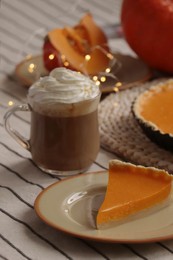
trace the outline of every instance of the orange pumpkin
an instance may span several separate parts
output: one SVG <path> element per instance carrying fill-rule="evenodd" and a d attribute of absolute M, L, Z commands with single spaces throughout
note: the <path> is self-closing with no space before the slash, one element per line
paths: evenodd
<path fill-rule="evenodd" d="M 173 0 L 124 0 L 122 5 L 122 9 L 121 18 L 123 30 L 125 37 L 128 43 L 131 47 L 138 55 L 141 58 L 149 65 L 154 68 L 167 72 L 173 73 Z"/>
<path fill-rule="evenodd" d="M 48 32 L 47 38 L 47 42 L 44 43 L 43 50 L 43 55 L 45 67 L 50 71 L 55 67 L 64 66 L 81 72 L 85 74 L 93 75 L 97 74 L 101 71 L 104 71 L 107 67 L 109 63 L 109 58 L 107 57 L 107 53 L 109 50 L 106 37 L 102 30 L 95 23 L 91 15 L 87 13 L 81 20 L 77 26 L 73 27 L 67 27 L 60 29 L 55 29 Z"/>

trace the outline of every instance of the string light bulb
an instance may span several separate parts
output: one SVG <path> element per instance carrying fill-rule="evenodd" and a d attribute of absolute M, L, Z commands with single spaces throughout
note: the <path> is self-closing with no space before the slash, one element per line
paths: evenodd
<path fill-rule="evenodd" d="M 94 75 L 96 76 L 93 76 L 93 80 L 96 81 L 98 80 L 98 76 Z"/>
<path fill-rule="evenodd" d="M 36 67 L 36 66 L 34 63 L 30 63 L 28 67 L 28 71 L 31 73 L 33 73 Z"/>
<path fill-rule="evenodd" d="M 55 57 L 55 55 L 54 54 L 50 54 L 49 56 L 49 60 L 53 60 Z"/>
<path fill-rule="evenodd" d="M 85 60 L 88 61 L 92 58 L 91 57 L 88 53 L 86 56 L 85 54 Z"/>
<path fill-rule="evenodd" d="M 13 106 L 14 104 L 14 102 L 13 101 L 9 101 L 8 104 L 8 106 Z"/>

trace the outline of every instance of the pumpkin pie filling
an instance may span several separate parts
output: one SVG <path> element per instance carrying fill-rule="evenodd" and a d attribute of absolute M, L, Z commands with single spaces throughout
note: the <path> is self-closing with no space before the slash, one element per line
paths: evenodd
<path fill-rule="evenodd" d="M 128 163 L 121 162 L 117 160 L 112 160 L 109 164 L 109 179 L 106 193 L 105 198 L 98 212 L 96 222 L 98 228 L 111 225 L 113 222 L 117 223 L 120 221 L 128 219 L 128 217 L 132 216 L 144 210 L 146 210 L 163 203 L 165 201 L 170 197 L 172 184 L 172 176 L 167 173 L 166 171 L 157 169 L 152 167 L 148 167 L 138 166 Z"/>
<path fill-rule="evenodd" d="M 151 124 L 164 133 L 173 134 L 173 111 L 172 107 L 173 103 L 173 81 L 168 81 L 167 83 L 156 86 L 145 92 L 140 96 L 139 97 L 137 101 L 136 110 L 137 115 L 143 120 Z"/>

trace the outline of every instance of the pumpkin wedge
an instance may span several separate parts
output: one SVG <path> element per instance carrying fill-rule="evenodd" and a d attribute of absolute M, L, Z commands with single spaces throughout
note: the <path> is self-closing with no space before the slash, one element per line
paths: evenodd
<path fill-rule="evenodd" d="M 109 51 L 109 49 L 107 43 L 107 39 L 105 35 L 101 29 L 101 28 L 96 25 L 91 15 L 89 14 L 87 14 L 81 19 L 80 24 L 80 25 L 84 27 L 86 31 L 87 31 L 91 46 L 96 46 L 98 45 L 104 48 L 108 51 Z"/>
<path fill-rule="evenodd" d="M 95 23 L 91 15 L 87 13 L 81 20 L 77 26 L 71 27 L 66 27 L 61 29 L 57 28 L 49 31 L 47 36 L 49 43 L 49 49 L 51 45 L 53 51 L 57 50 L 57 54 L 52 57 L 58 61 L 50 64 L 65 66 L 88 75 L 96 75 L 100 72 L 104 71 L 109 65 L 110 58 L 107 56 L 109 50 L 106 37 L 101 29 Z M 47 64 L 46 67 L 49 71 L 53 69 L 51 65 L 49 69 L 49 61 L 47 61 L 44 55 L 44 63 Z M 51 57 L 49 52 L 49 56 L 47 56 L 47 59 Z M 43 52 L 46 53 L 46 47 Z"/>

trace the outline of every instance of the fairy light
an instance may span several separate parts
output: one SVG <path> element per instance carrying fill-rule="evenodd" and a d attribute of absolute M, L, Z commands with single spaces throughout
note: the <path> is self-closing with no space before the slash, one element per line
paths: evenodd
<path fill-rule="evenodd" d="M 114 87 L 113 89 L 116 93 L 117 91 L 118 93 L 119 89 L 118 87 Z"/>
<path fill-rule="evenodd" d="M 100 86 L 100 81 L 98 80 L 94 83 L 98 86 Z"/>
<path fill-rule="evenodd" d="M 119 88 L 120 87 L 122 86 L 122 82 L 118 82 L 114 85 Z"/>
<path fill-rule="evenodd" d="M 110 73 L 111 69 L 112 68 L 106 68 L 105 72 L 108 73 Z"/>
<path fill-rule="evenodd" d="M 50 54 L 49 56 L 49 60 L 53 60 L 55 57 L 55 55 L 54 54 Z"/>
<path fill-rule="evenodd" d="M 14 104 L 14 102 L 13 101 L 9 101 L 8 104 L 8 106 L 13 106 Z"/>
<path fill-rule="evenodd" d="M 114 59 L 113 55 L 111 53 L 107 53 L 107 57 L 112 60 L 113 59 Z"/>
<path fill-rule="evenodd" d="M 66 57 L 63 53 L 61 56 L 61 59 L 63 63 L 64 67 L 68 67 L 70 65 L 68 61 L 67 62 Z"/>
<path fill-rule="evenodd" d="M 114 92 L 118 92 L 120 87 L 122 86 L 122 82 L 117 82 L 115 85 L 115 87 L 113 89 Z"/>
<path fill-rule="evenodd" d="M 105 82 L 106 81 L 106 77 L 104 76 L 103 75 L 100 79 L 101 82 Z"/>
<path fill-rule="evenodd" d="M 34 70 L 36 66 L 34 63 L 30 63 L 28 67 L 28 71 L 31 73 L 33 73 Z"/>
<path fill-rule="evenodd" d="M 85 60 L 88 61 L 92 58 L 91 57 L 88 53 L 86 56 L 85 54 Z"/>
<path fill-rule="evenodd" d="M 98 80 L 98 76 L 94 75 L 96 76 L 93 76 L 93 80 L 96 81 Z"/>
<path fill-rule="evenodd" d="M 69 62 L 68 61 L 64 61 L 64 63 L 63 63 L 65 67 L 68 67 L 69 66 Z"/>
<path fill-rule="evenodd" d="M 35 65 L 35 64 L 32 63 L 28 66 L 32 69 L 34 69 Z"/>

